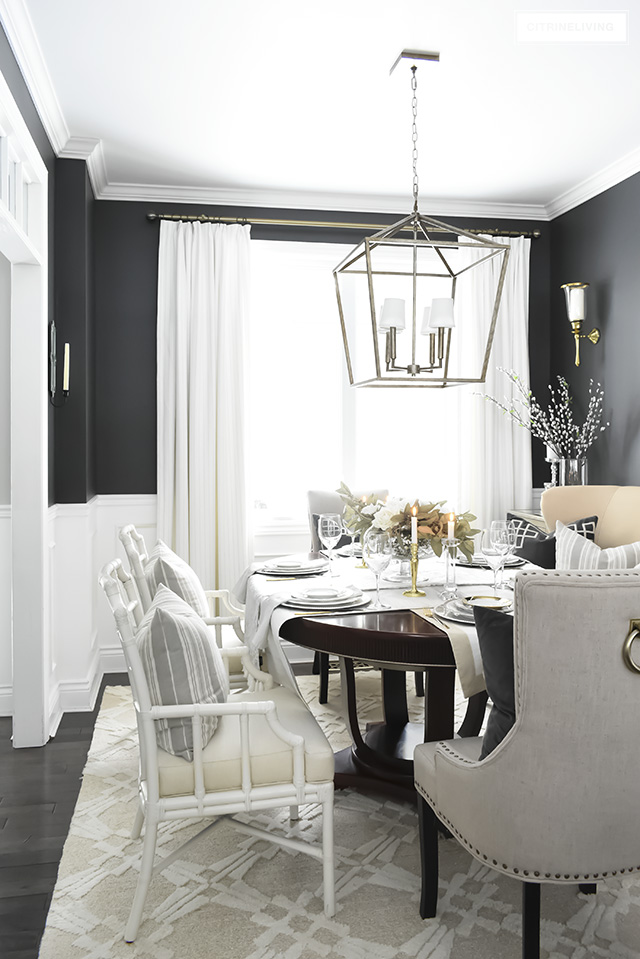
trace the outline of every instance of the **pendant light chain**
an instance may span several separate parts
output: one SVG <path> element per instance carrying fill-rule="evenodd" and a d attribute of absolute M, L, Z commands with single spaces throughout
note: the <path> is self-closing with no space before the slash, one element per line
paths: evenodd
<path fill-rule="evenodd" d="M 413 117 L 412 126 L 412 138 L 413 188 L 414 212 L 418 212 L 418 174 L 417 170 L 418 152 L 417 143 L 418 139 L 417 124 L 417 85 L 416 72 L 417 68 L 415 65 L 411 67 L 412 73 L 411 84 L 411 88 L 413 92 L 412 103 L 412 113 Z"/>

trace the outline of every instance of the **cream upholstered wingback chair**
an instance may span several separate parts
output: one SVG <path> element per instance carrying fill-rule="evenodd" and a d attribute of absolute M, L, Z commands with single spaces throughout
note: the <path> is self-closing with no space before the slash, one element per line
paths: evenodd
<path fill-rule="evenodd" d="M 599 881 L 640 872 L 640 831 L 637 827 L 637 812 L 640 805 L 640 764 L 638 760 L 638 731 L 640 727 L 640 669 L 631 661 L 632 621 L 640 625 L 640 573 L 636 571 L 561 572 L 552 570 L 520 573 L 516 579 L 514 639 L 516 722 L 501 743 L 480 763 L 480 738 L 419 745 L 414 754 L 415 781 L 419 796 L 423 874 L 421 917 L 436 915 L 438 879 L 437 818 L 479 862 L 523 882 L 523 959 L 539 957 L 540 883 L 582 883 L 589 892 Z"/>
<path fill-rule="evenodd" d="M 555 531 L 557 520 L 566 524 L 585 517 L 596 515 L 598 519 L 595 535 L 595 543 L 605 549 L 640 541 L 640 486 L 584 486 L 554 486 L 544 491 L 541 498 L 541 509 L 546 523 L 551 532 Z"/>
<path fill-rule="evenodd" d="M 244 636 L 242 628 L 244 608 L 232 600 L 228 589 L 203 590 L 211 614 L 205 618 L 205 622 L 214 630 L 218 647 L 227 649 L 231 655 L 228 660 L 231 688 L 243 688 L 246 684 L 245 678 L 242 668 L 242 659 L 240 651 L 244 644 Z M 142 613 L 147 611 L 152 601 L 152 597 L 145 569 L 150 560 L 150 555 L 143 537 L 134 525 L 130 524 L 121 528 L 118 535 L 126 554 L 132 577 L 138 592 Z M 215 615 L 214 610 L 216 599 L 222 607 L 228 615 Z"/>
<path fill-rule="evenodd" d="M 126 601 L 126 590 L 119 575 L 120 559 L 104 566 L 98 578 L 113 611 L 130 678 L 139 737 L 140 757 L 138 784 L 138 807 L 131 835 L 136 840 L 144 829 L 140 872 L 124 937 L 128 943 L 136 938 L 152 876 L 159 823 L 167 821 L 220 818 L 289 806 L 292 820 L 297 817 L 299 803 L 319 803 L 322 808 L 322 846 L 231 820 L 238 831 L 322 860 L 324 909 L 328 917 L 335 913 L 333 824 L 334 762 L 333 750 L 302 698 L 294 691 L 274 684 L 272 677 L 252 664 L 245 646 L 242 651 L 244 668 L 253 678 L 253 690 L 231 692 L 225 702 L 154 706 L 133 629 L 132 603 Z M 188 719 L 193 730 L 193 758 L 190 762 L 159 747 L 156 735 L 156 721 Z M 201 745 L 202 724 L 210 716 L 218 717 L 218 725 L 206 747 Z M 168 865 L 166 859 L 158 864 L 159 870 Z M 169 858 L 173 861 L 181 850 L 174 851 Z M 222 657 L 229 658 L 228 650 L 221 650 Z"/>

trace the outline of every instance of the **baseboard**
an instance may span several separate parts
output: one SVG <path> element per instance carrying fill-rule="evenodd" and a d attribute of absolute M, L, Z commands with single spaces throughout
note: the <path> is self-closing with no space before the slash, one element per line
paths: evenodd
<path fill-rule="evenodd" d="M 121 645 L 115 645 L 108 646 L 101 646 L 99 653 L 99 671 L 101 675 L 109 673 L 126 672 L 127 668 L 126 662 Z"/>
<path fill-rule="evenodd" d="M 64 710 L 61 703 L 60 686 L 57 682 L 51 689 L 49 700 L 49 737 L 55 736 L 63 715 Z"/>
<path fill-rule="evenodd" d="M 13 714 L 13 689 L 12 685 L 0 685 L 0 716 L 5 717 L 11 717 Z"/>

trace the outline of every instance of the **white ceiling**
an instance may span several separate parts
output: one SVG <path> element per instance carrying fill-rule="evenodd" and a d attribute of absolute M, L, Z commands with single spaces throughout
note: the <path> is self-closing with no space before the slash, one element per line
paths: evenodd
<path fill-rule="evenodd" d="M 552 8 L 550 0 L 322 0 L 106 0 L 0 0 L 0 14 L 29 81 L 54 125 L 69 133 L 69 156 L 78 137 L 102 141 L 100 195 L 244 202 L 275 206 L 405 211 L 411 194 L 411 100 L 409 64 L 403 61 L 390 78 L 389 69 L 402 48 L 440 50 L 441 61 L 418 66 L 418 107 L 420 195 L 423 213 L 487 212 L 548 218 L 640 168 L 640 18 L 640 0 L 629 1 L 629 43 L 522 43 L 515 40 L 516 11 Z"/>

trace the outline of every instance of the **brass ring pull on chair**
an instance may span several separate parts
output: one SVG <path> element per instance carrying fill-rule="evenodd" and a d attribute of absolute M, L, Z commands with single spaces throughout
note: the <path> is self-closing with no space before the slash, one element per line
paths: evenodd
<path fill-rule="evenodd" d="M 631 650 L 635 639 L 640 636 L 640 619 L 635 620 L 631 620 L 629 632 L 624 642 L 622 652 L 623 660 L 627 668 L 631 671 L 636 673 L 640 673 L 640 664 L 636 663 L 632 657 Z"/>

